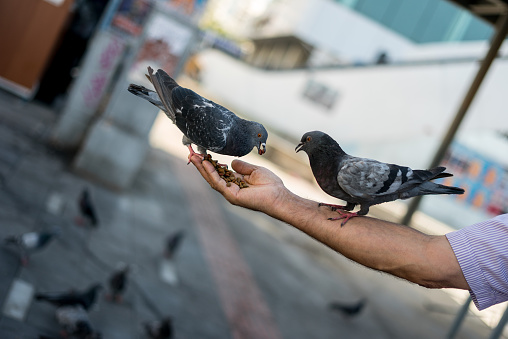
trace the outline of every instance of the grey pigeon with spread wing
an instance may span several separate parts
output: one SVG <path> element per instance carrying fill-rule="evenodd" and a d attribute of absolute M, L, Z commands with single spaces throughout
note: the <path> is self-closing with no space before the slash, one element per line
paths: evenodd
<path fill-rule="evenodd" d="M 370 206 L 399 199 L 406 199 L 417 196 L 439 194 L 464 194 L 463 188 L 446 186 L 432 182 L 430 180 L 452 176 L 453 175 L 445 172 L 446 167 L 438 167 L 428 170 L 413 170 L 408 167 L 384 163 L 370 159 L 356 157 L 346 154 L 335 140 L 325 133 L 319 131 L 307 132 L 302 136 L 301 141 L 296 148 L 296 152 L 305 151 L 308 155 L 312 171 L 317 182 L 323 191 L 332 196 L 348 202 L 346 206 L 323 204 L 339 211 L 341 216 L 332 220 L 344 219 L 342 226 L 352 217 L 359 215 L 366 215 L 369 211 Z M 358 203 L 361 207 L 357 213 L 344 213 L 340 211 L 352 211 Z"/>
<path fill-rule="evenodd" d="M 43 249 L 48 246 L 53 239 L 60 234 L 60 228 L 56 227 L 51 229 L 43 231 L 35 232 L 30 232 L 19 235 L 15 235 L 9 236 L 4 239 L 4 244 L 11 244 L 17 246 L 20 252 L 21 258 L 21 262 L 25 267 L 28 263 L 30 254 L 34 252 L 39 251 Z"/>
<path fill-rule="evenodd" d="M 37 293 L 34 298 L 38 301 L 44 301 L 49 303 L 57 307 L 68 306 L 82 306 L 85 310 L 89 310 L 96 302 L 98 292 L 102 289 L 102 285 L 97 283 L 90 286 L 87 290 L 79 292 L 80 291 L 75 291 L 60 293 Z"/>
<path fill-rule="evenodd" d="M 64 306 L 58 307 L 55 313 L 56 319 L 61 326 L 62 330 L 66 337 L 81 339 L 96 339 L 101 338 L 100 334 L 93 330 L 86 310 L 80 305 L 75 305 L 73 306 Z"/>
<path fill-rule="evenodd" d="M 154 74 L 152 69 L 148 67 L 149 76 L 147 76 L 154 86 L 155 92 L 142 86 L 131 84 L 128 89 L 132 93 L 148 101 L 165 112 L 168 117 L 184 134 L 182 142 L 189 148 L 189 159 L 195 153 L 191 144 L 195 144 L 201 154 L 205 154 L 207 150 L 219 154 L 241 157 L 251 152 L 252 148 L 257 147 L 259 155 L 265 153 L 268 134 L 263 125 L 259 123 L 242 119 L 226 108 L 211 101 L 186 88 L 181 87 L 167 73 L 160 69 Z"/>

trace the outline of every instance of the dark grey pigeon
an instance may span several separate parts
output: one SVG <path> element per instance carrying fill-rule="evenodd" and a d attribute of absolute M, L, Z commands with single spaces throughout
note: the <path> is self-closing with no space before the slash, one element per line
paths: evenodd
<path fill-rule="evenodd" d="M 165 243 L 164 256 L 167 259 L 173 259 L 175 254 L 181 243 L 183 239 L 185 234 L 185 230 L 180 230 L 168 236 Z"/>
<path fill-rule="evenodd" d="M 48 246 L 53 239 L 60 234 L 60 229 L 56 227 L 52 228 L 54 229 L 37 232 L 30 232 L 19 235 L 15 235 L 9 236 L 4 239 L 4 243 L 7 244 L 16 245 L 19 250 L 21 258 L 21 262 L 24 266 L 28 264 L 30 254 L 34 252 L 39 251 L 43 249 Z"/>
<path fill-rule="evenodd" d="M 80 212 L 81 216 L 87 220 L 92 226 L 97 227 L 99 223 L 94 203 L 92 201 L 90 193 L 88 188 L 84 188 L 79 196 L 78 205 Z M 82 223 L 80 219 L 76 221 L 80 224 Z"/>
<path fill-rule="evenodd" d="M 34 298 L 38 301 L 45 301 L 57 307 L 68 306 L 82 306 L 85 310 L 89 310 L 94 304 L 97 298 L 97 294 L 102 287 L 102 284 L 94 284 L 86 290 L 81 292 L 74 291 L 61 293 L 37 293 Z"/>
<path fill-rule="evenodd" d="M 384 163 L 371 159 L 354 157 L 346 154 L 335 140 L 325 133 L 318 131 L 312 131 L 304 134 L 295 150 L 298 152 L 304 150 L 308 155 L 312 171 L 317 182 L 323 191 L 332 196 L 347 202 L 345 206 L 325 204 L 321 203 L 320 206 L 328 206 L 340 213 L 340 217 L 329 219 L 334 220 L 344 219 L 342 226 L 352 217 L 366 215 L 369 211 L 370 206 L 399 199 L 405 199 L 422 195 L 445 194 L 464 194 L 463 188 L 445 186 L 431 182 L 431 180 L 452 176 L 452 174 L 444 173 L 446 167 L 438 167 L 428 170 L 413 170 L 408 167 Z M 361 207 L 357 213 L 347 213 L 341 211 L 352 211 L 358 203 Z"/>
<path fill-rule="evenodd" d="M 202 155 L 209 151 L 220 154 L 240 157 L 250 153 L 253 148 L 257 147 L 259 155 L 265 153 L 268 134 L 263 125 L 259 123 L 242 119 L 226 108 L 213 102 L 186 88 L 179 86 L 167 73 L 160 69 L 154 74 L 152 68 L 148 67 L 149 76 L 147 76 L 154 86 L 155 92 L 142 86 L 130 84 L 128 91 L 148 101 L 165 112 L 168 117 L 184 134 L 182 142 L 188 147 L 190 153 L 189 158 L 195 153 L 191 144 L 195 144 Z"/>
<path fill-rule="evenodd" d="M 110 294 L 107 296 L 111 301 L 116 302 L 122 302 L 122 296 L 126 289 L 128 280 L 128 275 L 131 268 L 126 264 L 122 263 L 118 269 L 113 272 L 108 281 L 109 285 Z"/>
<path fill-rule="evenodd" d="M 168 339 L 173 338 L 173 326 L 171 317 L 167 317 L 159 321 L 147 322 L 143 323 L 145 332 L 149 338 L 154 339 Z"/>
<path fill-rule="evenodd" d="M 331 310 L 336 311 L 344 316 L 348 317 L 352 317 L 358 315 L 363 309 L 366 303 L 366 299 L 361 299 L 360 301 L 353 303 L 332 302 L 328 305 Z"/>

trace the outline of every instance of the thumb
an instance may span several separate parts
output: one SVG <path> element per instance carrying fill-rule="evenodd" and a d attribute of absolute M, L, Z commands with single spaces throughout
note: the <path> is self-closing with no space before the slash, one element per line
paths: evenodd
<path fill-rule="evenodd" d="M 233 170 L 234 170 L 238 173 L 244 175 L 250 175 L 254 170 L 258 168 L 258 167 L 249 163 L 239 160 L 233 160 L 231 164 Z"/>

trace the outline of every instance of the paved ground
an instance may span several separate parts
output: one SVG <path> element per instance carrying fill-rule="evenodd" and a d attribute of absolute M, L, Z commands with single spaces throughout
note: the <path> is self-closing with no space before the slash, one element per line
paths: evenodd
<path fill-rule="evenodd" d="M 4 305 L 13 280 L 19 279 L 32 285 L 36 291 L 60 291 L 85 288 L 95 282 L 104 283 L 119 262 L 129 263 L 134 270 L 123 304 L 111 304 L 102 297 L 90 314 L 92 323 L 107 338 L 143 338 L 141 322 L 169 315 L 174 318 L 175 338 L 395 338 L 444 338 L 460 306 L 442 291 L 431 291 L 361 267 L 343 258 L 291 227 L 260 214 L 229 205 L 216 193 L 181 159 L 157 149 L 151 149 L 133 187 L 125 192 L 112 192 L 71 172 L 72 156 L 55 151 L 46 144 L 45 139 L 57 118 L 55 112 L 33 103 L 27 103 L 0 91 L 0 237 L 55 226 L 62 227 L 62 236 L 43 251 L 33 255 L 27 268 L 20 266 L 16 252 L 0 245 L 0 304 Z M 0 314 L 0 338 L 36 338 L 40 334 L 57 338 L 59 329 L 51 305 L 33 301 L 22 321 Z M 84 186 L 88 186 L 98 207 L 100 226 L 97 230 L 79 227 L 73 221 L 78 212 L 76 200 Z M 365 297 L 368 305 L 356 318 L 345 318 L 327 309 L 329 301 L 354 302 Z M 161 256 L 165 236 L 183 228 L 187 233 L 174 262 L 165 262 Z M 488 337 L 489 329 L 474 316 L 469 316 L 458 338 Z M 165 282 L 162 276 L 172 264 L 179 278 L 176 285 Z"/>

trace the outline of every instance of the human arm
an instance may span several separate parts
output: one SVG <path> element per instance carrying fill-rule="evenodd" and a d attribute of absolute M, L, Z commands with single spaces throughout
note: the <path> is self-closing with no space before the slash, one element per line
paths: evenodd
<path fill-rule="evenodd" d="M 324 207 L 319 207 L 317 202 L 300 197 L 289 191 L 278 177 L 269 170 L 237 160 L 232 161 L 232 167 L 250 186 L 242 190 L 236 185 L 227 186 L 210 163 L 195 156 L 190 159 L 201 174 L 213 188 L 219 192 L 232 204 L 259 211 L 285 222 L 295 227 L 350 259 L 370 268 L 386 272 L 426 287 L 435 288 L 451 287 L 465 289 L 469 289 L 453 251 L 445 236 L 430 236 L 405 226 L 367 217 L 358 217 L 350 219 L 343 228 L 339 223 L 327 219 L 336 216 L 336 212 Z"/>

